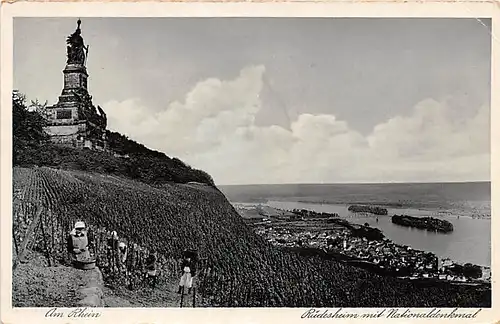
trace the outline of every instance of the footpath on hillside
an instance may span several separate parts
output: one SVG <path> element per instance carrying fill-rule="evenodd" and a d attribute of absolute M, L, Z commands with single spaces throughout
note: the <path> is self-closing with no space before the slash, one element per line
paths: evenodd
<path fill-rule="evenodd" d="M 12 301 L 14 307 L 140 307 L 176 308 L 181 307 L 181 295 L 177 293 L 177 282 L 161 281 L 155 289 L 148 286 L 142 286 L 132 291 L 123 286 L 111 287 L 105 284 L 99 269 L 87 270 L 80 270 L 72 267 L 59 264 L 52 266 L 47 266 L 44 255 L 32 253 L 27 263 L 20 263 L 13 272 L 13 289 Z M 193 294 L 184 295 L 182 307 L 193 307 Z"/>
<path fill-rule="evenodd" d="M 46 287 L 68 287 L 54 290 L 52 297 L 45 296 L 38 298 L 59 300 L 64 303 L 72 299 L 78 289 L 73 286 L 72 277 L 78 277 L 79 270 L 57 264 L 67 259 L 67 235 L 84 218 L 90 253 L 100 268 L 107 284 L 113 284 L 113 287 L 101 287 L 106 294 L 105 306 L 118 307 L 181 307 L 181 297 L 177 292 L 181 272 L 180 259 L 171 254 L 167 255 L 157 254 L 153 244 L 141 244 L 136 237 L 152 236 L 151 226 L 138 226 L 143 232 L 134 232 L 134 239 L 126 232 L 117 233 L 117 223 L 129 220 L 129 211 L 118 209 L 118 205 L 111 205 L 117 202 L 122 206 L 122 202 L 132 197 L 142 197 L 131 206 L 144 206 L 144 199 L 152 194 L 158 202 L 171 195 L 168 190 L 156 188 L 140 183 L 103 175 L 58 170 L 47 168 L 15 168 L 14 172 L 13 251 L 13 263 L 23 260 L 26 252 L 39 251 L 40 262 L 35 264 L 20 264 L 14 273 L 15 277 L 39 278 L 37 282 L 32 281 L 33 287 L 23 286 L 24 280 L 15 278 L 13 283 L 18 291 L 19 302 L 24 306 L 31 306 L 36 298 L 31 295 L 43 295 Z M 151 256 L 160 275 L 156 289 L 151 289 L 143 279 L 146 264 Z M 185 190 L 187 194 L 192 192 L 194 186 L 204 188 L 201 184 L 190 184 L 176 186 L 175 190 Z M 164 210 L 165 214 L 176 215 L 175 224 L 184 221 L 174 210 Z M 183 299 L 182 307 L 191 307 L 193 299 L 187 296 Z M 130 195 L 125 199 L 121 196 L 112 196 L 123 189 Z M 109 219 L 111 223 L 106 229 L 103 219 Z M 113 213 L 108 208 L 110 204 L 118 213 Z M 137 228 L 129 222 L 126 226 Z M 132 291 L 128 289 L 128 285 L 135 287 Z M 33 291 L 34 287 L 40 287 L 39 291 Z"/>
<path fill-rule="evenodd" d="M 181 295 L 177 293 L 177 284 L 172 282 L 158 285 L 156 288 L 146 287 L 141 287 L 140 289 L 130 290 L 124 287 L 114 287 L 113 289 L 109 287 L 104 287 L 104 301 L 105 307 L 146 307 L 169 308 L 177 308 L 181 307 Z M 184 295 L 183 303 L 183 307 L 193 307 L 193 293 Z"/>
<path fill-rule="evenodd" d="M 102 299 L 104 282 L 103 282 L 101 273 L 98 269 L 88 270 L 81 270 L 59 264 L 48 266 L 44 257 L 37 253 L 31 253 L 28 261 L 24 263 L 20 263 L 13 271 L 12 302 L 14 307 L 103 307 Z"/>

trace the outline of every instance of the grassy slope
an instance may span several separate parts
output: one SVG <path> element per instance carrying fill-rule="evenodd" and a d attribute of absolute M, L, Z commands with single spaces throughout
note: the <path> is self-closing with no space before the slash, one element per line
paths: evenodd
<path fill-rule="evenodd" d="M 24 203 L 39 200 L 50 209 L 59 220 L 67 226 L 77 219 L 84 219 L 87 223 L 115 229 L 124 236 L 145 246 L 154 247 L 164 256 L 177 256 L 184 248 L 197 247 L 201 255 L 208 258 L 211 268 L 208 279 L 201 287 L 213 306 L 310 306 L 364 307 L 415 306 L 487 306 L 492 302 L 489 292 L 477 291 L 473 288 L 455 287 L 448 285 L 440 287 L 418 287 L 413 284 L 377 276 L 362 270 L 331 261 L 325 261 L 318 258 L 304 258 L 278 250 L 253 233 L 246 225 L 223 195 L 216 189 L 193 185 L 167 184 L 158 188 L 139 182 L 113 176 L 75 171 L 64 171 L 45 168 L 27 169 L 15 168 L 14 173 L 14 187 L 20 190 L 31 182 L 32 187 L 24 199 Z M 140 301 L 133 304 L 150 305 L 147 301 Z M 132 298 L 141 298 L 136 294 Z"/>

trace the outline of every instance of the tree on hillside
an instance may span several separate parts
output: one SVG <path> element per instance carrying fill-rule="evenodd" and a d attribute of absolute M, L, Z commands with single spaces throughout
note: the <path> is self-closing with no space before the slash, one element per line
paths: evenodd
<path fill-rule="evenodd" d="M 32 99 L 30 104 L 28 107 L 28 111 L 32 112 L 36 112 L 42 116 L 42 117 L 47 118 L 47 109 L 48 101 L 43 102 L 45 103 L 40 103 L 38 99 L 36 99 L 33 101 Z"/>
<path fill-rule="evenodd" d="M 29 111 L 26 102 L 26 96 L 15 89 L 13 92 L 12 101 L 13 110 L 12 114 L 13 124 L 12 128 L 13 142 L 13 164 L 16 165 L 23 159 L 23 156 L 29 155 L 32 151 L 37 149 L 47 141 L 48 137 L 43 128 L 45 124 L 45 119 L 40 115 L 38 111 Z"/>

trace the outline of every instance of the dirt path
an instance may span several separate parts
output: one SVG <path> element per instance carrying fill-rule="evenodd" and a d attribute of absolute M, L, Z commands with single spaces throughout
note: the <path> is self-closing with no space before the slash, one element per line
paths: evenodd
<path fill-rule="evenodd" d="M 154 289 L 147 286 L 141 287 L 131 291 L 125 287 L 111 287 L 100 285 L 102 278 L 96 270 L 85 271 L 62 265 L 52 267 L 48 267 L 43 256 L 36 254 L 31 257 L 29 263 L 20 264 L 13 273 L 12 301 L 14 307 L 79 307 L 82 302 L 86 302 L 86 306 L 98 306 L 111 307 L 115 308 L 124 307 L 146 307 L 169 308 L 179 308 L 181 303 L 181 295 L 177 293 L 178 280 L 163 281 Z M 184 294 L 183 307 L 193 307 L 193 294 Z M 195 304 L 199 305 L 199 295 Z"/>
<path fill-rule="evenodd" d="M 31 253 L 31 258 L 28 263 L 19 264 L 12 274 L 12 302 L 14 307 L 59 307 L 100 306 L 102 293 L 101 288 L 102 286 L 100 274 L 97 269 L 85 271 L 62 265 L 48 267 L 44 257 L 35 253 Z"/>
<path fill-rule="evenodd" d="M 146 287 L 141 287 L 134 290 L 130 290 L 124 287 L 117 287 L 115 288 L 105 287 L 104 294 L 104 301 L 105 307 L 142 307 L 175 308 L 180 307 L 180 296 L 177 292 L 177 286 L 173 283 L 167 283 L 162 285 L 158 285 L 156 288 Z M 188 304 L 186 304 L 186 307 L 192 307 L 192 301 Z"/>

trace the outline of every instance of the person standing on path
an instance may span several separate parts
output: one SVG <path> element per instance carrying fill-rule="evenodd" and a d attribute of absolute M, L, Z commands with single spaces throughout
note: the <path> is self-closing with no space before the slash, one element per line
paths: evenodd
<path fill-rule="evenodd" d="M 180 280 L 178 294 L 182 293 L 185 288 L 188 288 L 188 292 L 186 293 L 190 294 L 192 286 L 193 278 L 196 274 L 195 264 L 192 260 L 190 256 L 187 256 L 183 261 L 181 268 L 183 272 L 183 274 Z"/>
<path fill-rule="evenodd" d="M 90 254 L 88 246 L 89 245 L 86 228 L 84 222 L 79 221 L 75 223 L 75 225 L 73 229 L 68 236 L 67 240 L 68 252 L 70 252 L 71 258 L 73 260 L 79 261 L 81 262 L 85 261 L 89 261 L 90 257 Z"/>
<path fill-rule="evenodd" d="M 147 270 L 146 274 L 147 280 L 149 284 L 152 288 L 156 288 L 157 276 L 157 268 L 156 264 L 157 260 L 156 252 L 154 249 L 150 251 L 149 255 L 146 260 L 146 270 Z"/>
<path fill-rule="evenodd" d="M 116 253 L 117 255 L 119 241 L 118 240 L 118 235 L 116 231 L 112 231 L 107 241 L 107 248 L 108 252 L 107 255 L 108 256 L 109 268 L 110 272 L 117 272 L 118 268 L 117 267 L 117 258 Z"/>
<path fill-rule="evenodd" d="M 120 272 L 125 273 L 126 271 L 126 262 L 128 254 L 128 251 L 127 246 L 125 242 L 120 242 L 118 245 L 118 252 L 119 264 L 119 268 Z"/>

